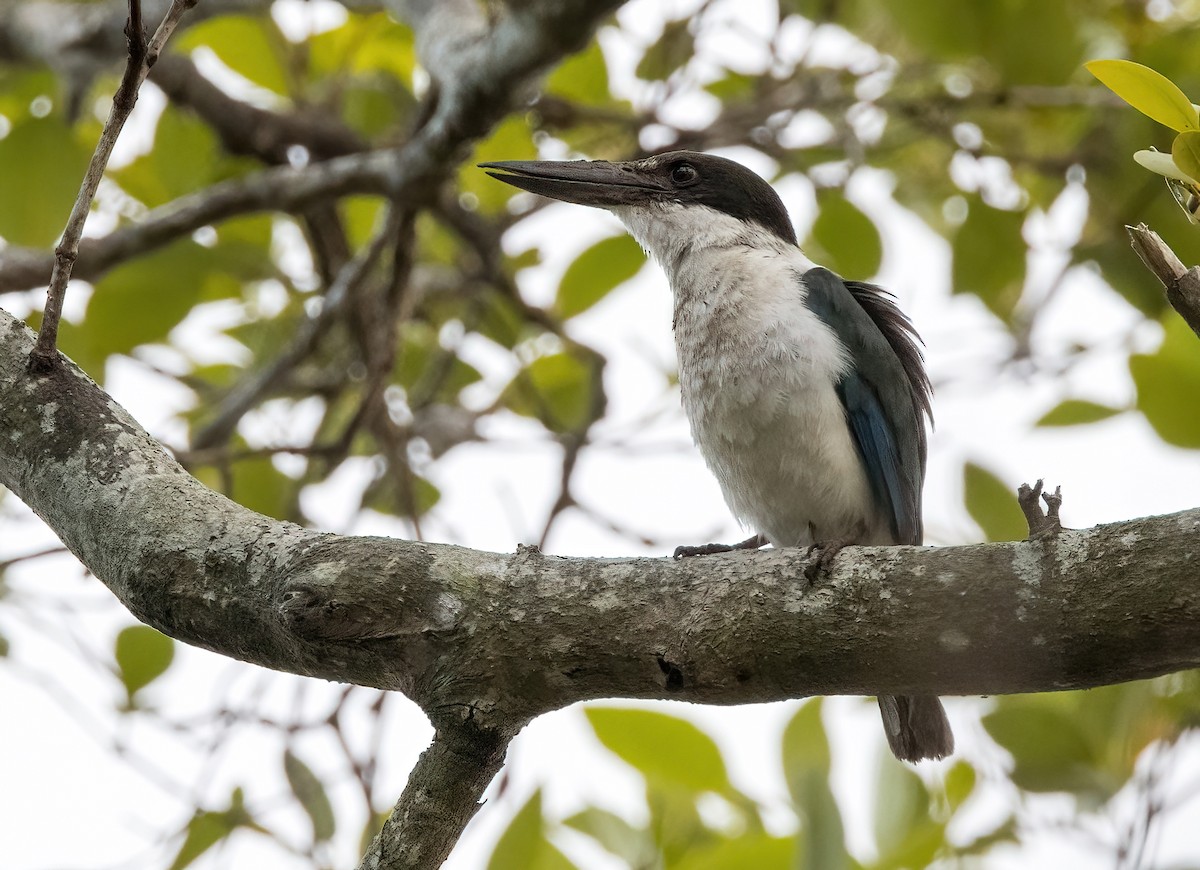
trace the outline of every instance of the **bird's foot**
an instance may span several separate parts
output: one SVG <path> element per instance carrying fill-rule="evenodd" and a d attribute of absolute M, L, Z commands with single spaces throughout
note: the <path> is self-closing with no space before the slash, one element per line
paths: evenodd
<path fill-rule="evenodd" d="M 823 574 L 827 574 L 832 568 L 833 562 L 842 549 L 855 543 L 854 539 L 846 538 L 841 538 L 828 541 L 814 543 L 808 547 L 807 554 L 809 561 L 804 570 L 804 575 L 810 586 L 815 584 L 818 578 Z"/>
<path fill-rule="evenodd" d="M 759 534 L 735 544 L 711 543 L 693 546 L 678 546 L 674 551 L 673 556 L 675 560 L 696 556 L 701 556 L 747 549 L 755 550 L 765 546 L 768 542 L 764 535 Z"/>

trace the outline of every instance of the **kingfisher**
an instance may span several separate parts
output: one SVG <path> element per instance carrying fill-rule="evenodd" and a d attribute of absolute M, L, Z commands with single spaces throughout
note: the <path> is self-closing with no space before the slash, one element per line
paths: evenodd
<path fill-rule="evenodd" d="M 887 292 L 872 284 L 846 280 L 809 260 L 800 248 L 786 208 L 770 184 L 741 164 L 715 155 L 674 150 L 635 161 L 502 161 L 479 164 L 494 178 L 543 197 L 610 210 L 665 272 L 673 295 L 673 330 L 683 405 L 694 440 L 735 518 L 757 534 L 737 545 L 711 544 L 677 549 L 676 558 L 760 546 L 821 548 L 824 557 L 847 545 L 919 545 L 922 541 L 922 497 L 932 392 L 916 330 Z M 953 751 L 953 735 L 938 697 L 880 695 L 878 701 L 889 746 L 897 757 L 908 762 L 946 757 Z"/>

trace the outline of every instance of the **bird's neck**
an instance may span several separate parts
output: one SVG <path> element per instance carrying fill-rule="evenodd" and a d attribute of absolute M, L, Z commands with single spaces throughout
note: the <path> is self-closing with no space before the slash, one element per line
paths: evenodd
<path fill-rule="evenodd" d="M 661 203 L 643 207 L 623 207 L 612 209 L 631 234 L 647 252 L 665 271 L 676 294 L 687 281 L 685 276 L 702 261 L 722 260 L 727 256 L 791 257 L 800 253 L 796 247 L 765 228 L 739 219 L 705 206 Z"/>

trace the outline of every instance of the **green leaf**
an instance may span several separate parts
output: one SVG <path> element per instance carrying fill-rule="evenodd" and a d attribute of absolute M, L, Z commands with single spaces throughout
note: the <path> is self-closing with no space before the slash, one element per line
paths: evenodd
<path fill-rule="evenodd" d="M 1028 537 L 1028 528 L 1013 489 L 1008 486 L 990 472 L 970 461 L 964 464 L 964 488 L 966 508 L 972 519 L 979 525 L 988 541 L 1020 541 Z"/>
<path fill-rule="evenodd" d="M 845 847 L 844 831 L 838 806 L 829 786 L 830 758 L 829 744 L 821 719 L 822 699 L 818 698 L 804 703 L 785 727 L 782 746 L 784 774 L 797 811 L 802 821 L 801 859 L 797 866 L 834 870 L 851 866 L 850 859 Z"/>
<path fill-rule="evenodd" d="M 241 787 L 234 789 L 231 795 L 229 808 L 222 811 L 202 811 L 197 813 L 188 824 L 185 839 L 168 870 L 183 870 L 215 845 L 226 839 L 238 828 L 245 828 L 262 833 L 267 833 L 244 808 L 244 796 Z"/>
<path fill-rule="evenodd" d="M 1072 712 L 1069 699 L 1056 699 L 1042 694 L 1024 698 L 1004 698 L 994 711 L 983 717 L 983 723 L 990 736 L 1013 756 L 1012 782 L 1020 788 L 1035 792 L 1061 792 L 1089 790 L 1095 787 L 1098 778 L 1092 768 L 1095 760 L 1085 736 Z"/>
<path fill-rule="evenodd" d="M 1187 131 L 1176 135 L 1172 145 L 1172 157 L 1174 164 L 1194 181 L 1200 181 L 1200 132 L 1194 131 Z"/>
<path fill-rule="evenodd" d="M 805 865 L 797 863 L 798 843 L 796 837 L 774 837 L 762 832 L 754 831 L 738 837 L 719 841 L 714 845 L 692 850 L 679 861 L 671 864 L 671 870 L 759 870 L 792 870 L 798 866 L 815 868 L 824 866 L 812 864 Z M 632 865 L 648 867 L 654 864 Z"/>
<path fill-rule="evenodd" d="M 645 255 L 636 241 L 625 234 L 601 240 L 581 253 L 569 266 L 560 281 L 555 306 L 557 314 L 565 320 L 590 308 L 614 289 L 637 274 L 645 262 Z"/>
<path fill-rule="evenodd" d="M 1122 413 L 1123 409 L 1115 408 L 1084 400 L 1067 399 L 1048 411 L 1034 425 L 1045 427 L 1059 427 L 1093 423 L 1101 421 Z"/>
<path fill-rule="evenodd" d="M 90 152 L 77 142 L 72 130 L 57 116 L 30 118 L 14 126 L 0 142 L 0 235 L 11 244 L 45 248 L 55 243 L 66 224 L 90 158 Z"/>
<path fill-rule="evenodd" d="M 635 71 L 636 76 L 641 79 L 654 81 L 665 80 L 676 70 L 688 62 L 694 54 L 694 38 L 689 29 L 690 19 L 682 19 L 667 22 L 659 39 L 646 50 Z"/>
<path fill-rule="evenodd" d="M 229 836 L 233 830 L 223 813 L 207 812 L 197 813 L 188 824 L 185 839 L 168 870 L 183 870 L 215 845 Z"/>
<path fill-rule="evenodd" d="M 946 774 L 943 781 L 947 802 L 952 810 L 957 810 L 974 791 L 977 778 L 975 769 L 968 761 L 960 760 L 955 763 Z"/>
<path fill-rule="evenodd" d="M 225 298 L 240 292 L 240 284 L 221 271 L 215 252 L 189 239 L 183 239 L 163 248 L 117 266 L 99 280 L 89 301 L 83 323 L 71 334 L 86 344 L 82 348 L 64 341 L 67 352 L 78 358 L 89 372 L 98 377 L 103 375 L 102 362 L 111 354 L 129 354 L 138 345 L 166 341 L 170 331 L 186 317 L 201 298 Z"/>
<path fill-rule="evenodd" d="M 841 191 L 825 190 L 818 195 L 819 212 L 810 234 L 825 254 L 821 261 L 830 269 L 847 279 L 860 280 L 868 278 L 878 272 L 882 258 L 882 242 L 878 229 L 868 216 L 846 198 Z"/>
<path fill-rule="evenodd" d="M 114 647 L 115 658 L 121 680 L 131 703 L 135 694 L 165 672 L 173 661 L 175 648 L 173 640 L 153 628 L 143 625 L 134 625 L 123 629 L 117 636 Z"/>
<path fill-rule="evenodd" d="M 187 51 L 203 46 L 210 48 L 225 65 L 251 82 L 281 95 L 286 95 L 289 91 L 283 58 L 286 42 L 269 16 L 255 17 L 240 15 L 224 15 L 203 21 L 191 26 L 181 34 L 176 44 L 177 49 Z"/>
<path fill-rule="evenodd" d="M 416 58 L 413 34 L 410 28 L 401 25 L 382 12 L 369 15 L 351 14 L 343 25 L 316 35 L 307 40 L 308 66 L 312 77 L 317 80 L 329 77 L 344 77 L 346 73 L 386 73 L 399 82 L 410 85 Z"/>
<path fill-rule="evenodd" d="M 480 210 L 494 213 L 503 211 L 511 198 L 519 193 L 514 187 L 495 180 L 475 165 L 486 161 L 536 159 L 538 155 L 529 124 L 524 115 L 519 113 L 510 116 L 495 127 L 489 137 L 478 144 L 471 158 L 463 163 L 458 172 L 458 188 L 463 192 L 474 194 L 478 199 Z"/>
<path fill-rule="evenodd" d="M 657 851 L 653 838 L 645 828 L 636 828 L 620 816 L 596 807 L 589 807 L 564 820 L 565 825 L 586 834 L 602 846 L 605 850 L 627 862 L 632 867 L 651 866 Z"/>
<path fill-rule="evenodd" d="M 580 432 L 604 411 L 593 400 L 593 392 L 598 386 L 594 381 L 591 363 L 585 362 L 568 353 L 560 353 L 537 358 L 522 370 L 505 389 L 503 396 L 506 405 L 516 413 L 538 418 L 550 429 L 557 432 Z"/>
<path fill-rule="evenodd" d="M 973 293 L 995 314 L 1007 323 L 1021 294 L 1025 274 L 1027 246 L 1021 234 L 1025 216 L 1022 212 L 1000 210 L 987 205 L 977 195 L 969 198 L 969 213 L 952 240 L 953 267 L 952 280 L 954 293 Z"/>
<path fill-rule="evenodd" d="M 158 119 L 153 147 L 126 166 L 111 172 L 111 176 L 125 191 L 148 207 L 153 208 L 200 189 L 216 180 L 221 154 L 217 138 L 211 127 L 193 115 L 168 104 Z"/>
<path fill-rule="evenodd" d="M 496 844 L 488 864 L 488 870 L 569 870 L 575 866 L 555 847 L 546 840 L 544 831 L 541 804 L 541 790 L 534 793 L 513 819 Z"/>
<path fill-rule="evenodd" d="M 242 459 L 233 463 L 229 473 L 230 486 L 226 495 L 252 511 L 278 519 L 289 519 L 295 516 L 295 508 L 298 483 L 278 470 L 269 456 Z"/>
<path fill-rule="evenodd" d="M 882 856 L 889 856 L 898 851 L 918 828 L 929 821 L 929 795 L 923 781 L 911 768 L 897 762 L 889 756 L 881 756 L 877 787 L 875 791 L 874 829 L 877 852 Z"/>
<path fill-rule="evenodd" d="M 439 345 L 435 331 L 429 324 L 419 321 L 408 321 L 402 324 L 393 376 L 395 382 L 405 387 L 411 404 L 425 404 L 431 401 L 454 402 L 461 389 L 482 379 L 481 373 L 454 354 L 444 349 Z"/>
<path fill-rule="evenodd" d="M 1131 61 L 1114 59 L 1092 61 L 1086 64 L 1086 68 L 1107 87 L 1134 108 L 1156 121 L 1176 131 L 1200 130 L 1200 121 L 1195 107 L 1183 92 L 1170 80 L 1153 69 Z"/>
<path fill-rule="evenodd" d="M 604 746 L 639 771 L 650 781 L 677 785 L 695 792 L 715 792 L 725 794 L 732 792 L 721 754 L 713 740 L 692 723 L 663 713 L 649 710 L 588 706 L 584 712 L 597 737 Z"/>
<path fill-rule="evenodd" d="M 569 57 L 549 74 L 544 87 L 547 92 L 581 104 L 596 106 L 611 102 L 606 61 L 598 40 L 590 40 L 585 49 Z"/>
<path fill-rule="evenodd" d="M 1165 317 L 1163 342 L 1154 354 L 1137 354 L 1130 357 L 1129 368 L 1137 389 L 1136 408 L 1141 411 L 1160 437 L 1169 444 L 1189 448 L 1200 448 L 1200 420 L 1195 412 L 1200 405 L 1200 345 L 1186 323 L 1172 311 Z"/>
<path fill-rule="evenodd" d="M 830 768 L 830 753 L 828 739 L 821 719 L 822 699 L 816 698 L 801 705 L 791 719 L 785 729 L 782 742 L 782 757 L 785 776 L 790 777 L 791 773 L 812 770 L 827 776 Z"/>
<path fill-rule="evenodd" d="M 285 775 L 294 794 L 312 823 L 314 842 L 323 842 L 331 840 L 336 830 L 336 820 L 324 784 L 309 767 L 292 752 L 290 748 L 285 751 L 283 759 Z"/>

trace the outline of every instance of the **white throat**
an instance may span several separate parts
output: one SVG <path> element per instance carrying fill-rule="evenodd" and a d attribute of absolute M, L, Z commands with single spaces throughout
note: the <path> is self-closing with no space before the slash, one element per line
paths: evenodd
<path fill-rule="evenodd" d="M 638 206 L 624 206 L 611 209 L 646 252 L 657 261 L 667 274 L 674 290 L 681 263 L 685 256 L 715 249 L 750 248 L 785 256 L 799 252 L 797 248 L 761 226 L 746 222 L 710 207 L 701 205 L 685 205 L 667 202 Z M 814 265 L 805 259 L 806 269 Z"/>

